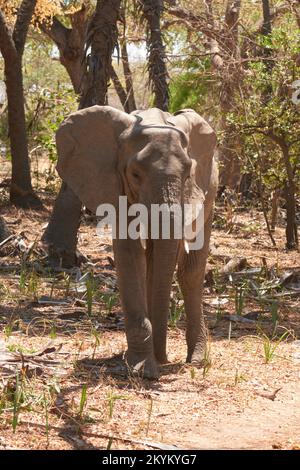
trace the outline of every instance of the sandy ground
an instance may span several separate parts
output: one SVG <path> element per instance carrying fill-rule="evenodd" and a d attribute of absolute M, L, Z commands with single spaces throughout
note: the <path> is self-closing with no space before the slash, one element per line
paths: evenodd
<path fill-rule="evenodd" d="M 300 323 L 299 294 L 285 285 L 282 289 L 263 290 L 286 272 L 296 272 L 299 267 L 299 253 L 284 251 L 284 226 L 276 228 L 275 237 L 278 246 L 274 250 L 266 233 L 262 215 L 256 211 L 238 210 L 229 216 L 225 208 L 217 208 L 209 267 L 215 274 L 233 256 L 246 257 L 249 267 L 265 267 L 265 278 L 261 274 L 253 280 L 262 288 L 261 295 L 275 299 L 277 303 L 276 332 L 270 311 L 270 302 L 258 302 L 251 289 L 243 296 L 242 314 L 251 321 L 232 320 L 237 308 L 235 283 L 227 278 L 207 284 L 205 290 L 205 314 L 210 333 L 208 367 L 199 370 L 185 364 L 184 316 L 169 328 L 168 345 L 170 364 L 162 367 L 160 380 L 155 382 L 125 376 L 122 355 L 126 347 L 122 311 L 119 304 L 111 246 L 96 236 L 94 224 L 85 219 L 80 230 L 79 247 L 93 264 L 83 266 L 77 277 L 91 270 L 97 283 L 93 296 L 92 312 L 88 316 L 86 292 L 76 291 L 76 273 L 51 273 L 37 269 L 42 260 L 39 248 L 34 251 L 25 268 L 21 268 L 22 254 L 13 241 L 0 260 L 0 449 L 108 449 L 178 448 L 191 449 L 300 449 Z M 1 210 L 11 230 L 22 238 L 27 249 L 31 242 L 39 238 L 53 205 L 53 195 L 42 193 L 46 208 L 44 212 L 21 211 L 3 203 Z M 43 296 L 51 297 L 52 303 L 39 303 Z M 267 361 L 266 350 L 269 346 L 274 353 Z M 173 299 L 179 294 L 174 282 Z M 217 299 L 226 299 L 223 305 L 218 307 Z"/>

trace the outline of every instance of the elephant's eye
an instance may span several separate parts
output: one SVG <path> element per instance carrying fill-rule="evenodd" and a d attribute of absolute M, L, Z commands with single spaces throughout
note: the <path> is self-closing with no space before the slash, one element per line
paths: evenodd
<path fill-rule="evenodd" d="M 135 172 L 133 172 L 132 175 L 135 180 L 139 180 L 140 178 L 139 174 Z"/>

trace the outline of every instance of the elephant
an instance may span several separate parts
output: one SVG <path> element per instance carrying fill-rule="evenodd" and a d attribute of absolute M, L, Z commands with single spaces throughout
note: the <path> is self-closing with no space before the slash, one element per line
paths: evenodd
<path fill-rule="evenodd" d="M 113 247 L 122 307 L 125 315 L 125 328 L 128 348 L 125 356 L 127 364 L 132 373 L 151 379 L 159 378 L 159 366 L 168 362 L 167 353 L 167 334 L 168 316 L 173 275 L 177 266 L 177 275 L 185 306 L 186 322 L 187 362 L 201 366 L 205 358 L 207 334 L 203 316 L 202 301 L 205 267 L 208 254 L 214 204 L 218 182 L 218 171 L 215 153 L 217 139 L 214 130 L 201 116 L 191 109 L 183 109 L 173 115 L 155 108 L 127 113 L 108 106 L 94 106 L 72 113 L 60 126 L 56 134 L 56 140 L 58 157 L 57 170 L 62 179 L 88 209 L 95 212 L 100 204 L 107 203 L 117 208 L 119 195 L 127 196 L 129 206 L 138 202 L 148 207 L 152 204 L 166 204 L 199 201 L 203 204 L 204 214 L 203 224 L 204 240 L 202 248 L 189 252 L 183 239 L 147 238 L 145 245 L 137 239 L 116 237 L 113 241 Z"/>

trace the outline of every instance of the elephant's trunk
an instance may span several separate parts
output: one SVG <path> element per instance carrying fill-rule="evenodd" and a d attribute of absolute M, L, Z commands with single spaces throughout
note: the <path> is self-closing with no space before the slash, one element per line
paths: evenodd
<path fill-rule="evenodd" d="M 171 289 L 174 270 L 175 270 L 179 243 L 179 239 L 174 239 L 174 218 L 171 214 L 170 239 L 162 239 L 160 234 L 160 239 L 149 240 L 147 243 L 147 294 L 148 312 L 152 325 L 154 352 L 157 360 L 161 363 L 167 362 L 166 345 L 167 328 Z M 152 199 L 159 205 L 164 203 L 170 206 L 173 204 L 180 204 L 181 198 L 181 188 L 177 181 L 168 181 L 168 184 L 163 185 L 155 191 L 155 195 Z"/>
<path fill-rule="evenodd" d="M 150 248 L 147 252 L 148 256 L 147 279 L 148 311 L 152 326 L 154 351 L 156 359 L 161 363 L 167 362 L 166 346 L 166 342 L 168 318 L 172 280 L 176 264 L 178 245 L 178 240 L 160 240 L 152 241 Z"/>

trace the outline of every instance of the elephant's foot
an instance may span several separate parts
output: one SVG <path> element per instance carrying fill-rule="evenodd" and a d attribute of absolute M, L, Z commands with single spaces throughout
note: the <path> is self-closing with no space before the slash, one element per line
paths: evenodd
<path fill-rule="evenodd" d="M 155 337 L 153 343 L 154 355 L 156 359 L 157 362 L 162 365 L 165 364 L 169 363 L 169 361 L 167 355 L 166 342 L 164 338 L 164 340 L 160 337 Z"/>
<path fill-rule="evenodd" d="M 68 250 L 64 248 L 55 247 L 54 244 L 50 243 L 49 244 L 42 238 L 42 245 L 46 252 L 48 252 L 47 264 L 52 268 L 64 268 L 69 269 L 78 266 L 87 261 L 87 259 L 82 253 L 77 250 Z"/>
<path fill-rule="evenodd" d="M 166 353 L 155 353 L 155 357 L 158 363 L 162 365 L 165 364 L 169 363 L 169 361 Z"/>
<path fill-rule="evenodd" d="M 188 350 L 188 352 L 186 362 L 201 367 L 205 366 L 206 364 L 209 360 L 206 348 L 203 344 L 200 346 L 195 348 L 191 351 Z"/>
<path fill-rule="evenodd" d="M 139 353 L 127 351 L 125 356 L 125 360 L 131 374 L 135 376 L 139 376 L 143 378 L 154 379 L 158 379 L 159 373 L 156 361 L 152 354 Z"/>

